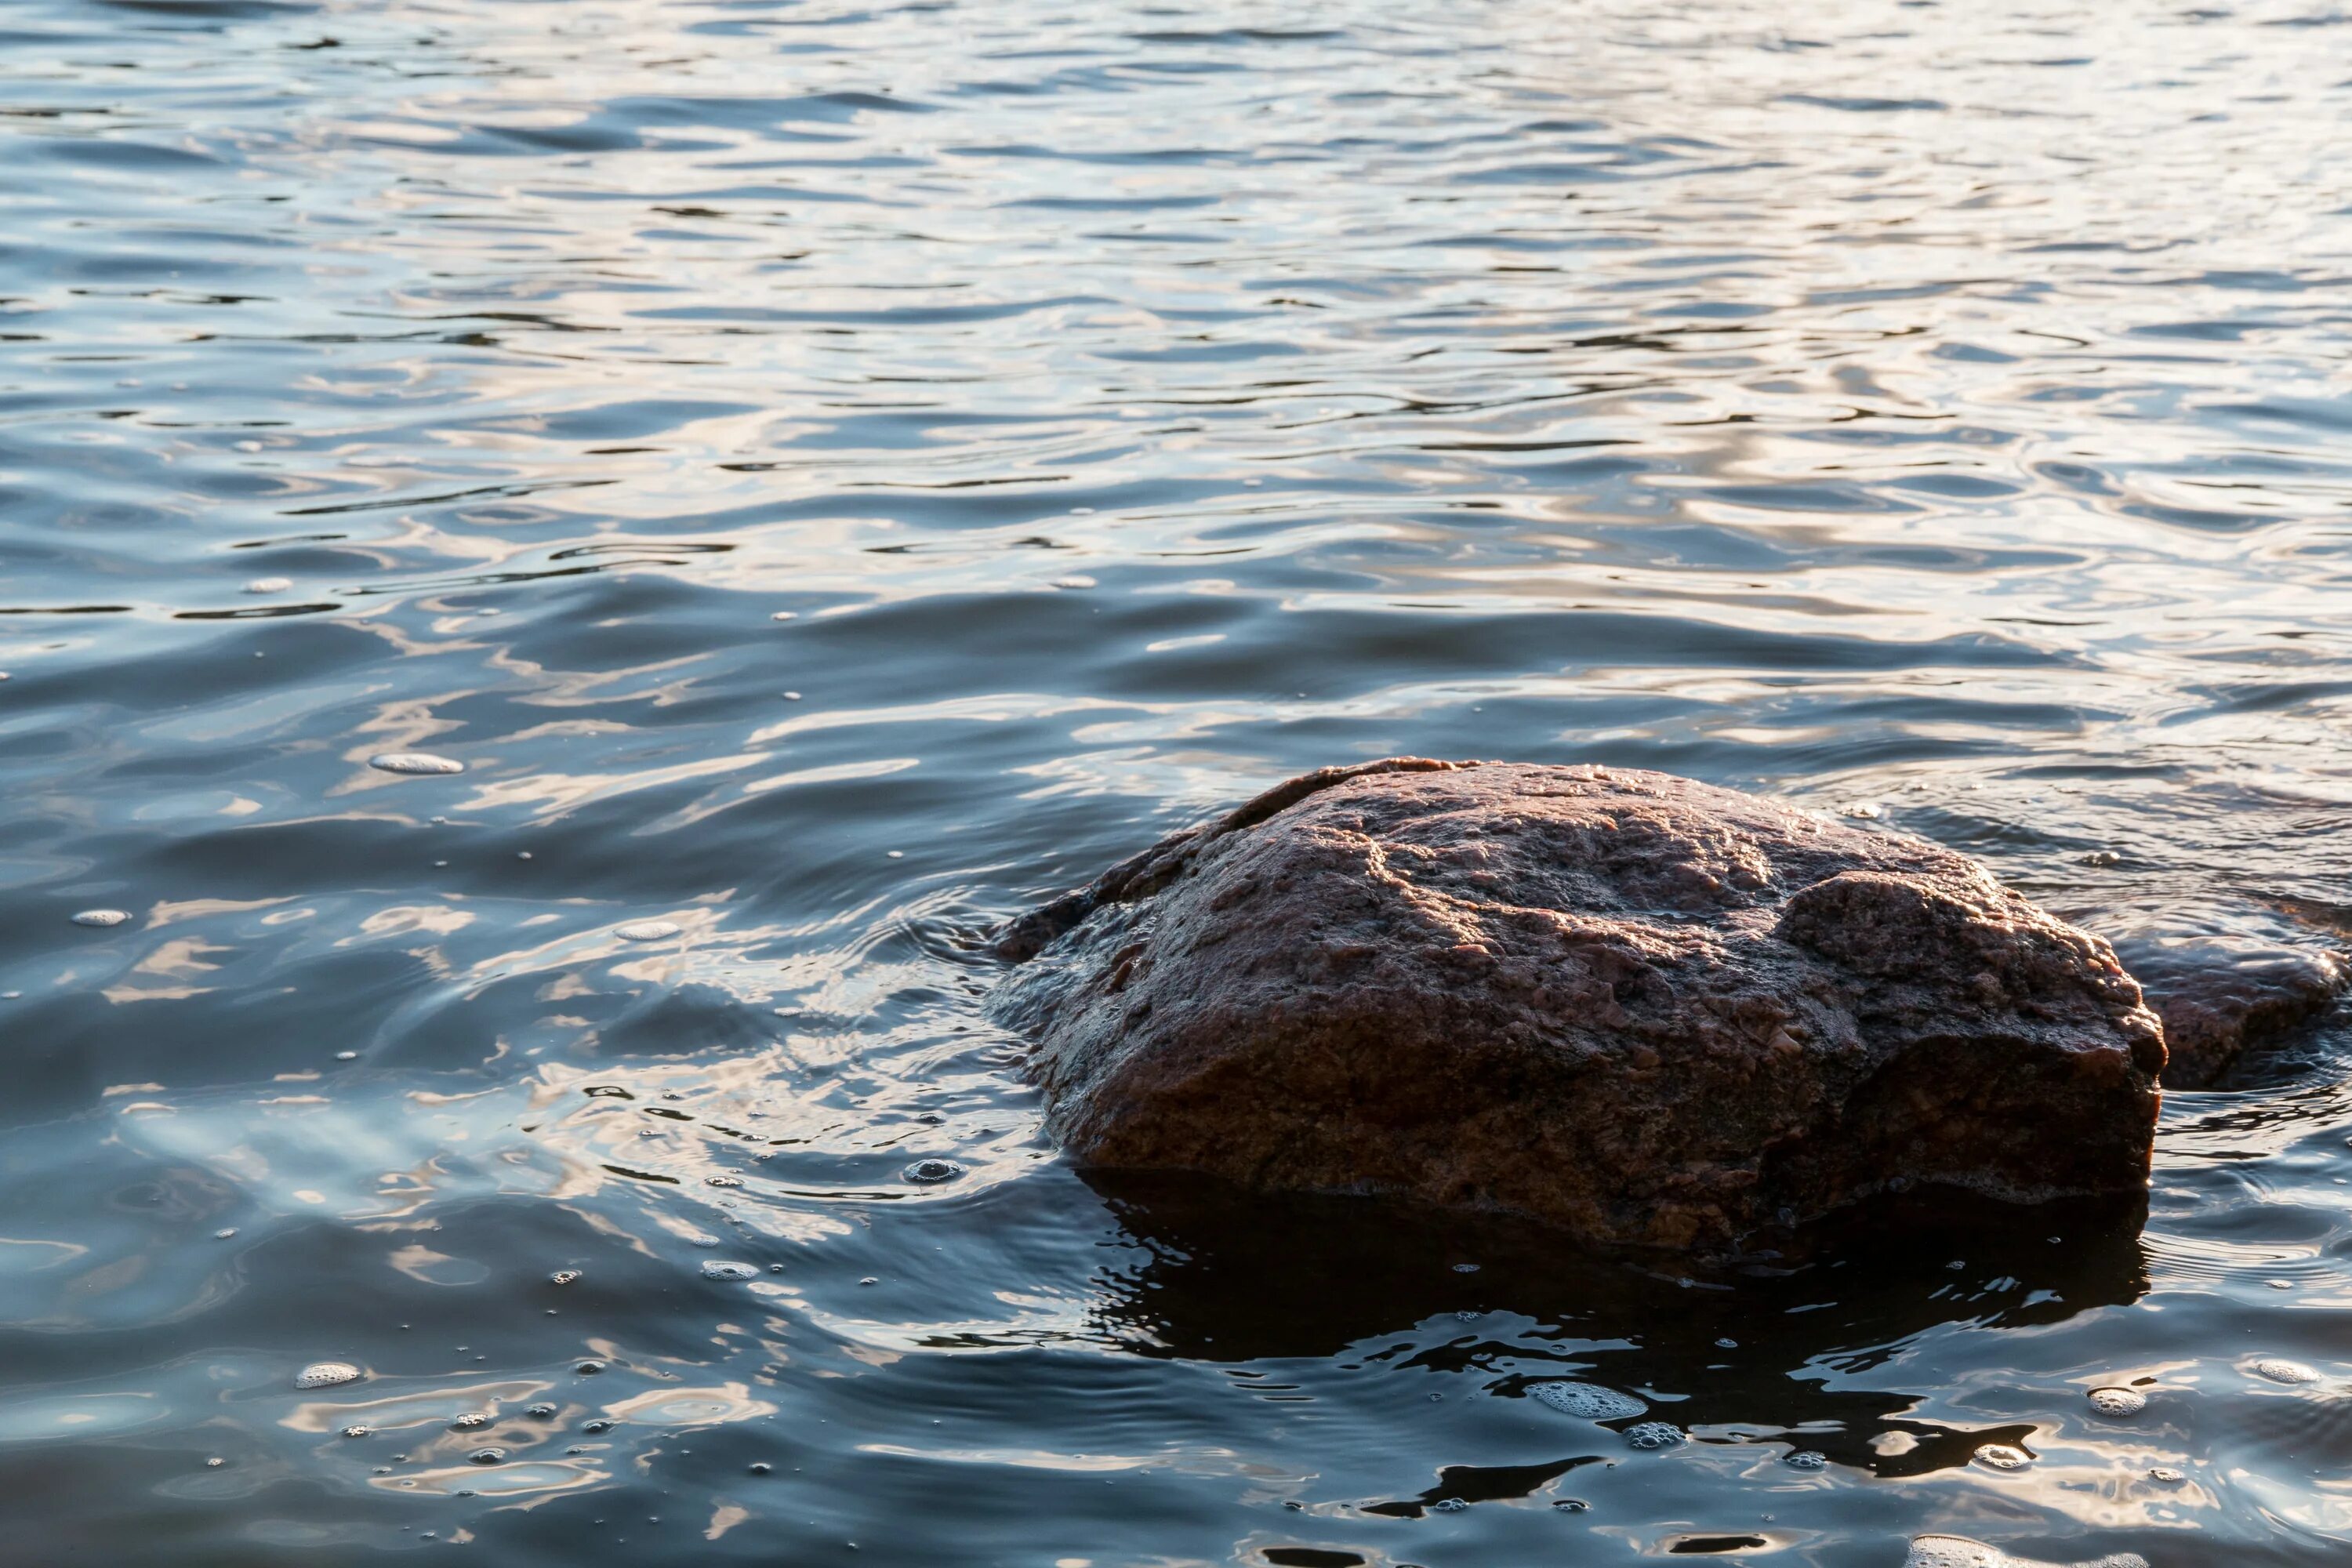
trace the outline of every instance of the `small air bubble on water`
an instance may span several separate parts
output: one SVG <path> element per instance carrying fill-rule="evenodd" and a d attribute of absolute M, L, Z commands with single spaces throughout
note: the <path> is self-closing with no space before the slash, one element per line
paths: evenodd
<path fill-rule="evenodd" d="M 754 1462 L 748 1466 L 748 1473 L 757 1476 L 764 1476 L 770 1474 L 772 1470 L 772 1466 L 765 1462 Z"/>
<path fill-rule="evenodd" d="M 219 1457 L 208 1457 L 205 1462 L 207 1468 L 223 1468 L 226 1464 L 226 1458 Z"/>
<path fill-rule="evenodd" d="M 304 1390 L 334 1386 L 360 1380 L 362 1374 L 359 1368 L 350 1363 L 335 1362 L 320 1362 L 304 1366 L 294 1377 L 294 1387 Z"/>
<path fill-rule="evenodd" d="M 72 923 L 85 927 L 108 928 L 126 923 L 132 917 L 126 911 L 109 909 L 94 909 L 78 912 L 71 917 Z"/>
<path fill-rule="evenodd" d="M 342 1062 L 352 1061 L 358 1059 L 358 1053 L 353 1050 L 344 1050 L 335 1053 L 335 1060 Z"/>
<path fill-rule="evenodd" d="M 740 1188 L 743 1184 L 741 1178 L 727 1175 L 712 1175 L 706 1177 L 706 1184 L 715 1188 Z"/>
<path fill-rule="evenodd" d="M 582 1271 L 572 1268 L 555 1270 L 550 1277 L 551 1283 L 559 1286 L 564 1286 L 576 1282 L 582 1276 Z"/>
<path fill-rule="evenodd" d="M 216 1239 L 228 1239 L 234 1237 L 237 1233 L 236 1227 L 223 1227 L 216 1230 L 214 1234 Z"/>
<path fill-rule="evenodd" d="M 496 1447 L 486 1447 L 475 1451 L 467 1456 L 469 1462 L 478 1465 L 493 1465 L 501 1462 L 506 1457 L 505 1450 Z"/>
<path fill-rule="evenodd" d="M 1475 1263 L 1458 1263 L 1453 1266 L 1453 1271 L 1461 1274 L 1468 1274 L 1479 1271 L 1480 1266 Z"/>
<path fill-rule="evenodd" d="M 449 1429 L 455 1431 L 473 1430 L 488 1426 L 492 1418 L 487 1412 L 464 1412 L 449 1423 Z"/>
<path fill-rule="evenodd" d="M 543 1420 L 553 1419 L 559 1413 L 558 1407 L 552 1404 L 541 1403 L 529 1406 L 526 1413 L 533 1418 Z"/>
<path fill-rule="evenodd" d="M 2086 1396 L 2088 1403 L 2095 1413 L 2106 1417 L 2122 1417 L 2136 1415 L 2145 1409 L 2147 1403 L 2146 1397 L 2137 1390 L 2126 1387 L 2105 1386 L 2090 1390 Z"/>
<path fill-rule="evenodd" d="M 2147 1473 L 2148 1479 L 2156 1484 L 2168 1487 L 2180 1485 L 2187 1479 L 2185 1472 L 2174 1468 L 2158 1466 L 2151 1468 Z"/>
<path fill-rule="evenodd" d="M 1452 1513 L 1465 1511 L 1471 1506 L 1467 1501 L 1457 1497 L 1449 1497 L 1435 1500 L 1428 1506 L 1433 1512 Z"/>
<path fill-rule="evenodd" d="M 591 1375 L 600 1373 L 606 1370 L 605 1364 L 600 1361 L 591 1360 L 583 1360 L 575 1365 L 575 1373 L 583 1375 Z"/>
<path fill-rule="evenodd" d="M 583 1432 L 590 1434 L 601 1434 L 610 1430 L 614 1424 L 612 1420 L 604 1418 L 595 1418 L 584 1422 L 582 1426 Z"/>
<path fill-rule="evenodd" d="M 936 1184 L 951 1181 L 966 1173 L 966 1168 L 954 1161 L 934 1157 L 916 1161 L 903 1169 L 902 1175 L 908 1183 L 918 1184 Z"/>
<path fill-rule="evenodd" d="M 465 770 L 465 764 L 454 759 L 425 752 L 388 752 L 371 757 L 369 765 L 379 770 L 398 774 L 423 775 L 459 773 Z"/>
<path fill-rule="evenodd" d="M 373 1435 L 373 1429 L 365 1425 L 354 1424 L 341 1428 L 341 1436 L 348 1439 L 364 1438 Z"/>
<path fill-rule="evenodd" d="M 1738 1341 L 1728 1337 L 1720 1337 L 1714 1342 L 1717 1349 L 1738 1349 Z"/>
<path fill-rule="evenodd" d="M 716 1280 L 739 1281 L 756 1278 L 760 1271 L 756 1266 L 747 1263 L 716 1260 L 707 1260 L 701 1266 L 700 1272 L 704 1278 Z"/>
<path fill-rule="evenodd" d="M 1652 1450 L 1661 1449 L 1683 1443 L 1685 1436 L 1678 1427 L 1664 1422 L 1644 1422 L 1629 1428 L 1623 1434 L 1628 1443 L 1636 1449 Z"/>
<path fill-rule="evenodd" d="M 1787 1455 L 1784 1461 L 1790 1468 L 1801 1470 L 1816 1471 L 1826 1468 L 1828 1461 L 1824 1454 L 1812 1450 L 1798 1450 Z"/>

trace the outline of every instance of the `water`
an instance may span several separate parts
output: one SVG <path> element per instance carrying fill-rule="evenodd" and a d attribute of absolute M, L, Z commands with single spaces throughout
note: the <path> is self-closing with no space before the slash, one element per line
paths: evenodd
<path fill-rule="evenodd" d="M 1605 1563 L 1669 1556 L 1895 1568 L 1929 1534 L 1991 1563 L 2140 1555 L 2159 1568 L 2338 1563 L 2352 1534 L 2348 1040 L 2334 1030 L 2216 1091 L 2170 1095 L 2145 1230 L 2060 1213 L 1856 1242 L 1783 1278 L 1695 1278 L 1580 1255 L 1524 1227 L 1078 1179 L 1042 1147 L 971 933 L 1212 808 L 1306 767 L 1400 752 L 1648 765 L 1795 796 L 1969 849 L 2053 906 L 2121 932 L 2158 917 L 2351 929 L 2350 334 L 2352 21 L 2312 0 L 2234 5 L 1700 4 L 1091 5 L 599 0 L 19 0 L 0 17 L 0 721 L 7 813 L 0 925 L 0 1479 L 16 1559 L 266 1568 L 462 1551 L 498 1563 Z M 1689 1440 L 1645 1454 L 1526 1394 L 1537 1382 L 1626 1388 Z M 2090 1408 L 2104 1386 L 2147 1396 L 2128 1422 Z M 341 1362 L 358 1381 L 300 1391 L 304 1367 Z"/>

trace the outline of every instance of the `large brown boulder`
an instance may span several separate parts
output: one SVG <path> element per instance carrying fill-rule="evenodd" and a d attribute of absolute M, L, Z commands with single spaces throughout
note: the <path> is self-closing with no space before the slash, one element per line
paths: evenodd
<path fill-rule="evenodd" d="M 1965 858 L 1920 840 L 1846 826 L 1781 804 L 1650 772 L 1394 759 L 1294 779 L 1209 826 L 1186 831 L 1003 930 L 999 949 L 1019 963 L 1002 995 L 1002 1016 L 1031 1035 L 1051 1132 L 1083 1167 L 1196 1169 L 1259 1187 L 1396 1194 L 1440 1204 L 1522 1211 L 1599 1239 L 1674 1247 L 1727 1242 L 1761 1226 L 1808 1219 L 1879 1191 L 1945 1183 L 2017 1201 L 2141 1189 L 2148 1170 L 2164 1049 L 2158 1023 L 2105 943 L 2047 915 Z"/>

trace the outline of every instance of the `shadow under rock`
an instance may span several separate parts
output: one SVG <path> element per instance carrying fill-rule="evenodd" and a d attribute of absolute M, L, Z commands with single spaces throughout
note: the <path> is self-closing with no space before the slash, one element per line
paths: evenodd
<path fill-rule="evenodd" d="M 1553 1377 L 1655 1391 L 1672 1402 L 1603 1427 L 1664 1417 L 1685 1428 L 1737 1428 L 1736 1434 L 1701 1433 L 1699 1441 L 1788 1445 L 1888 1479 L 1965 1465 L 1983 1443 L 2026 1441 L 2031 1426 L 1961 1429 L 1906 1418 L 1920 1401 L 1906 1393 L 1853 1386 L 1920 1333 L 1955 1321 L 1991 1328 L 2042 1326 L 2137 1300 L 2149 1287 L 2139 1236 L 2146 1199 L 2014 1207 L 1942 1189 L 1880 1201 L 1858 1215 L 1779 1237 L 1764 1249 L 1713 1258 L 1591 1248 L 1545 1226 L 1510 1216 L 1444 1212 L 1369 1198 L 1254 1193 L 1209 1178 L 1173 1173 L 1087 1173 L 1129 1243 L 1102 1278 L 1097 1328 L 1139 1354 L 1223 1363 L 1340 1357 L 1357 1348 L 1392 1366 L 1490 1374 L 1487 1393 L 1512 1398 Z M 1571 1463 L 1523 1466 L 1538 1488 Z M 1559 1370 L 1528 1370 L 1553 1355 Z M 1416 1510 L 1428 1497 L 1381 1510 Z"/>

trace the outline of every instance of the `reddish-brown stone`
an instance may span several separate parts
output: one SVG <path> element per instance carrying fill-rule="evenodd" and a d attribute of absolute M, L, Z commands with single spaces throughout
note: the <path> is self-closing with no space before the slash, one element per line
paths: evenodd
<path fill-rule="evenodd" d="M 2194 900 L 2173 900 L 2105 913 L 2098 923 L 2162 1020 L 2168 1056 L 2162 1080 L 2170 1089 L 2210 1088 L 2246 1057 L 2264 1055 L 2331 1010 L 2347 986 L 2347 965 L 2313 933 L 2283 914 L 2257 907 Z"/>
<path fill-rule="evenodd" d="M 1003 994 L 1003 1016 L 1031 1035 L 1051 1133 L 1082 1166 L 1196 1169 L 1261 1187 L 1374 1193 L 1528 1213 L 1595 1238 L 1673 1247 L 1724 1243 L 1763 1225 L 1812 1217 L 1884 1189 L 1947 1183 L 2016 1201 L 2138 1189 L 2148 1171 L 2163 1048 L 2158 1023 L 2105 943 L 2044 913 L 1964 857 L 1916 839 L 1847 826 L 1779 803 L 1649 772 L 1394 759 L 1293 779 L 1213 824 L 1183 832 L 1003 930 L 999 948 L 1020 963 Z"/>

